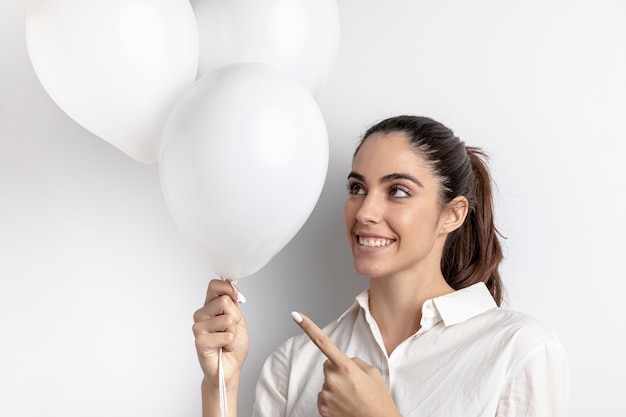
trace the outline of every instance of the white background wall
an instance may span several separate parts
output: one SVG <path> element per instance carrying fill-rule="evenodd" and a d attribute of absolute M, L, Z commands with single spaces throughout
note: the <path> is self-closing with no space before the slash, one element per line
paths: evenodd
<path fill-rule="evenodd" d="M 298 308 L 324 325 L 346 309 L 367 281 L 355 275 L 344 239 L 342 212 L 346 177 L 355 140 L 367 126 L 383 117 L 403 113 L 430 115 L 451 126 L 467 143 L 484 147 L 492 155 L 492 168 L 498 186 L 497 205 L 499 227 L 506 236 L 506 259 L 502 271 L 508 290 L 508 306 L 537 316 L 560 335 L 570 357 L 572 381 L 572 416 L 626 416 L 626 346 L 623 335 L 625 281 L 624 156 L 626 130 L 626 3 L 622 0 L 473 0 L 339 0 L 342 25 L 341 47 L 335 69 L 318 98 L 328 126 L 331 147 L 330 166 L 325 189 L 309 221 L 287 248 L 260 272 L 239 282 L 249 301 L 244 307 L 253 340 L 240 399 L 242 417 L 250 413 L 255 380 L 265 357 L 283 340 L 297 331 L 288 314 Z M 146 416 L 162 417 L 199 415 L 199 374 L 191 332 L 192 314 L 202 303 L 207 282 L 213 276 L 176 228 L 163 202 L 156 165 L 142 165 L 71 121 L 47 96 L 30 67 L 24 40 L 25 0 L 2 0 L 0 7 L 0 415 L 10 417 Z"/>

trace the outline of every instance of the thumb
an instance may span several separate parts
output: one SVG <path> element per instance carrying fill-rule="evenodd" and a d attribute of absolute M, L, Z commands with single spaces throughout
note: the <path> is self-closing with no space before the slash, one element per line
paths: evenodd
<path fill-rule="evenodd" d="M 380 371 L 375 367 L 364 361 L 360 358 L 356 357 L 352 358 L 351 358 L 353 362 L 354 363 L 364 372 L 370 375 L 380 375 Z"/>

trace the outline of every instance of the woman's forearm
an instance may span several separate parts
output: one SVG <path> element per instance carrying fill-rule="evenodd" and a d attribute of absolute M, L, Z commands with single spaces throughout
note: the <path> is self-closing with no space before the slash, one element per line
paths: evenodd
<path fill-rule="evenodd" d="M 203 379 L 201 386 L 202 410 L 202 417 L 221 417 L 220 408 L 220 397 L 219 386 L 207 383 L 207 381 Z M 237 411 L 238 383 L 227 388 L 227 401 L 228 417 L 237 417 Z"/>

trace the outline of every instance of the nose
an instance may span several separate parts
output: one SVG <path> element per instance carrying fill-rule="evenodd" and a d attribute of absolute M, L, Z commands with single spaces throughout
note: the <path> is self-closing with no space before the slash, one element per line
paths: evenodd
<path fill-rule="evenodd" d="M 357 221 L 362 224 L 370 224 L 377 223 L 381 220 L 382 216 L 382 207 L 380 199 L 373 194 L 367 194 L 361 201 L 361 203 L 358 208 L 355 215 Z"/>

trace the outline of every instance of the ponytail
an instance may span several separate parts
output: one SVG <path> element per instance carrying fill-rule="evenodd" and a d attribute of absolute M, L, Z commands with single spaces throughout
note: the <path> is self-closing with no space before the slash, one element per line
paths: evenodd
<path fill-rule="evenodd" d="M 481 149 L 473 147 L 466 147 L 472 169 L 471 189 L 468 196 L 469 204 L 469 212 L 463 225 L 448 236 L 442 255 L 442 271 L 448 282 L 455 289 L 464 288 L 479 282 L 484 282 L 498 305 L 501 305 L 503 297 L 503 286 L 498 269 L 499 265 L 503 258 L 503 254 L 499 239 L 500 235 L 495 226 L 493 215 L 493 204 L 491 178 L 485 163 L 487 156 Z"/>

